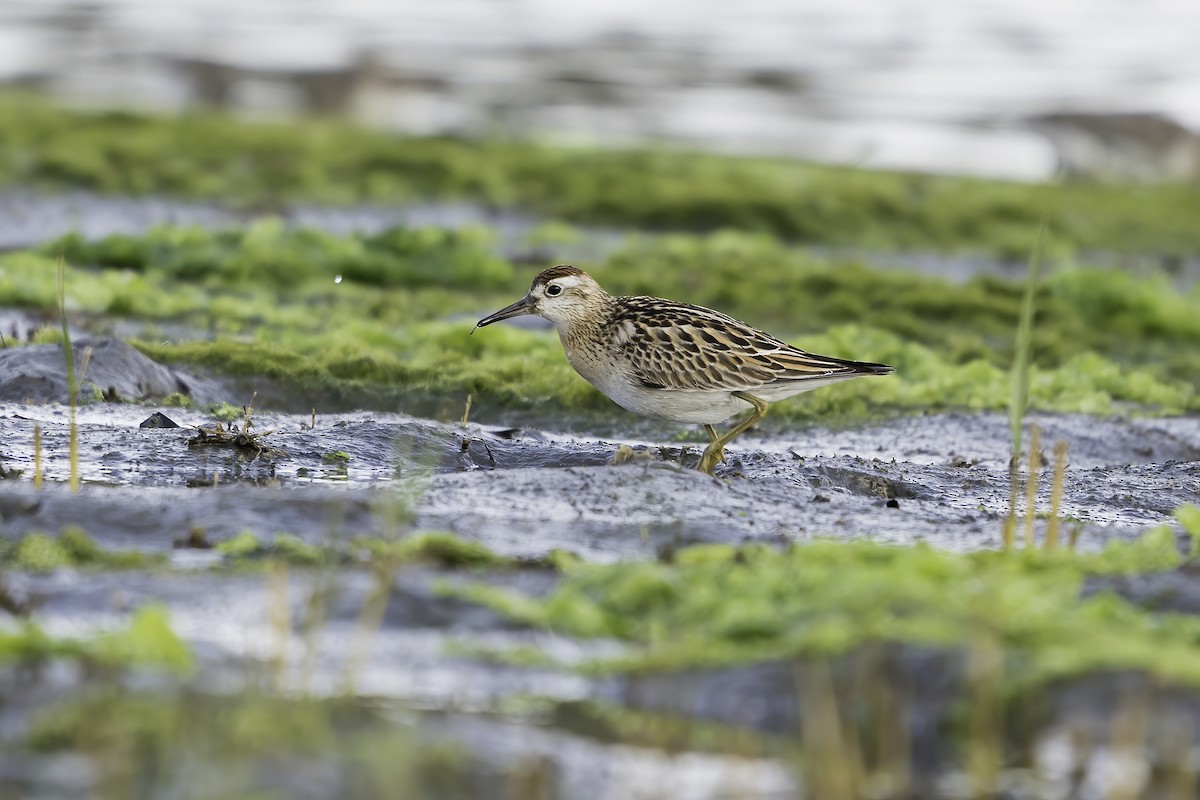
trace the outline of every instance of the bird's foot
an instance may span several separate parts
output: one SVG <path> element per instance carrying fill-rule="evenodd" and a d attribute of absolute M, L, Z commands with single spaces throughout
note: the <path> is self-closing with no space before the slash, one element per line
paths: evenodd
<path fill-rule="evenodd" d="M 709 475 L 714 475 L 715 466 L 724 459 L 723 447 L 714 449 L 711 445 L 706 448 L 701 457 L 697 469 Z"/>

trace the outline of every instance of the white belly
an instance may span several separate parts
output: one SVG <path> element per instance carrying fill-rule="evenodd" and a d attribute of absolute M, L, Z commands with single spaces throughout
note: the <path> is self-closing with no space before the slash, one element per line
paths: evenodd
<path fill-rule="evenodd" d="M 644 387 L 621 376 L 597 376 L 593 378 L 584 375 L 596 388 L 623 408 L 644 416 L 694 424 L 718 424 L 741 412 L 749 410 L 752 404 L 734 396 L 730 391 L 653 389 Z M 855 376 L 840 376 L 835 378 L 768 385 L 746 392 L 767 402 L 773 402 Z"/>
<path fill-rule="evenodd" d="M 717 424 L 751 407 L 749 403 L 734 397 L 729 392 L 718 392 L 687 390 L 650 389 L 624 380 L 592 382 L 599 390 L 623 408 L 643 416 L 687 423 Z"/>
<path fill-rule="evenodd" d="M 718 424 L 752 407 L 750 403 L 733 396 L 732 390 L 696 390 L 647 388 L 631 378 L 612 361 L 594 354 L 574 349 L 564 338 L 563 343 L 565 354 L 574 369 L 600 391 L 623 408 L 643 416 L 693 424 Z M 748 393 L 768 403 L 858 376 L 850 374 L 827 378 L 774 383 L 747 390 Z"/>

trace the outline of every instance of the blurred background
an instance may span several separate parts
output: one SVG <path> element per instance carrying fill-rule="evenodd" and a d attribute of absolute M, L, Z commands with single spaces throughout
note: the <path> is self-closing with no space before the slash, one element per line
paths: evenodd
<path fill-rule="evenodd" d="M 904 1 L 719 0 L 615 0 L 563 3 L 546 0 L 445 0 L 435 3 L 376 0 L 3 0 L 0 4 L 0 87 L 27 86 L 75 104 L 170 110 L 204 104 L 254 116 L 331 115 L 407 132 L 505 136 L 606 145 L 667 141 L 706 150 L 792 156 L 864 166 L 1039 180 L 1055 175 L 1116 180 L 1200 180 L 1200 4 L 1190 0 L 1014 0 Z"/>

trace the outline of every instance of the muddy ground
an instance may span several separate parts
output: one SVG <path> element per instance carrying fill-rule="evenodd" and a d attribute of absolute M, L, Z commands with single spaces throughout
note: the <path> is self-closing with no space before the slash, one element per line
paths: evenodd
<path fill-rule="evenodd" d="M 863 538 L 903 544 L 920 541 L 955 550 L 996 548 L 1009 501 L 1007 419 L 995 414 L 938 414 L 843 430 L 814 429 L 736 442 L 715 479 L 694 471 L 701 444 L 609 441 L 556 431 L 439 423 L 395 414 L 363 413 L 315 417 L 262 412 L 253 413 L 253 429 L 267 434 L 259 440 L 280 453 L 194 444 L 198 427 L 216 424 L 202 412 L 162 409 L 180 428 L 140 428 L 154 410 L 139 406 L 96 404 L 79 409 L 82 492 L 75 496 L 61 488 L 68 475 L 68 414 L 63 406 L 2 404 L 0 418 L 6 467 L 33 473 L 33 426 L 41 426 L 47 489 L 36 493 L 27 479 L 6 484 L 0 507 L 9 534 L 89 520 L 88 531 L 105 545 L 167 551 L 173 538 L 198 525 L 218 540 L 247 529 L 263 535 L 287 531 L 315 544 L 341 530 L 377 535 L 388 532 L 398 505 L 404 505 L 409 529 L 450 530 L 505 555 L 536 559 L 557 548 L 594 560 L 654 556 L 661 548 L 700 542 L 799 541 L 812 537 Z M 1134 537 L 1148 526 L 1170 521 L 1173 509 L 1200 496 L 1200 419 L 1135 419 L 1062 416 L 1033 416 L 1049 442 L 1064 439 L 1072 445 L 1062 513 L 1078 527 L 1081 547 L 1098 547 L 1115 537 Z M 1048 505 L 1050 474 L 1042 473 L 1042 505 Z M 622 443 L 632 449 L 619 466 L 612 463 Z"/>
<path fill-rule="evenodd" d="M 118 626 L 147 601 L 165 605 L 174 627 L 200 658 L 199 684 L 218 693 L 258 680 L 274 659 L 287 665 L 275 677 L 285 688 L 333 695 L 350 682 L 356 695 L 397 707 L 428 740 L 455 741 L 472 756 L 466 769 L 482 782 L 518 763 L 550 764 L 559 797 L 783 797 L 802 792 L 789 759 L 765 743 L 756 757 L 626 740 L 590 717 L 588 701 L 749 730 L 764 738 L 795 736 L 811 698 L 792 664 L 772 664 L 662 676 L 588 677 L 569 665 L 621 650 L 614 642 L 584 643 L 517 625 L 480 606 L 442 595 L 441 584 L 485 580 L 540 595 L 557 580 L 545 567 L 467 573 L 430 567 L 403 567 L 394 577 L 385 612 L 359 664 L 352 656 L 373 578 L 360 569 L 291 573 L 283 595 L 261 572 L 214 571 L 215 551 L 177 546 L 195 528 L 214 544 L 247 530 L 267 539 L 283 531 L 321 545 L 362 535 L 399 536 L 411 530 L 449 530 L 503 554 L 534 561 L 558 549 L 596 560 L 649 557 L 696 542 L 800 542 L 812 537 L 861 538 L 964 550 L 997 547 L 1009 497 L 1007 420 L 993 414 L 937 414 L 838 430 L 813 429 L 742 438 L 713 478 L 691 470 L 701 447 L 671 440 L 618 442 L 597 438 L 567 421 L 520 429 L 447 423 L 377 412 L 310 417 L 255 411 L 252 424 L 272 450 L 249 451 L 188 444 L 212 416 L 186 409 L 95 403 L 79 408 L 81 493 L 68 492 L 68 410 L 62 405 L 7 403 L 0 406 L 4 467 L 24 472 L 0 486 L 0 512 L 6 537 L 79 523 L 104 547 L 166 554 L 171 571 L 11 573 L 5 590 L 53 635 L 82 636 Z M 1036 415 L 1048 442 L 1065 439 L 1072 445 L 1063 512 L 1088 549 L 1168 521 L 1173 508 L 1200 497 L 1200 418 L 1150 419 Z M 1037 777 L 1013 774 L 1014 797 L 1050 797 L 1047 781 L 1103 782 L 1106 767 L 1083 742 L 1103 742 L 1126 693 L 1179 712 L 1197 704 L 1131 678 L 1100 675 L 1050 694 L 1030 740 Z M 914 708 L 913 781 L 928 796 L 957 796 L 943 736 L 965 681 L 961 654 L 897 645 L 835 665 L 833 675 L 854 675 L 865 657 Z M 0 757 L 0 786 L 24 788 L 31 797 L 68 797 L 89 782 L 89 770 L 58 755 Z M 47 701 L 92 680 L 63 666 L 0 691 L 0 734 L 19 732 Z M 464 655 L 464 649 L 533 648 L 559 661 L 554 668 L 506 666 Z M 298 633 L 317 595 L 330 599 L 315 642 Z M 41 427 L 46 488 L 32 488 L 34 423 Z M 341 785 L 328 775 L 293 795 L 320 797 Z M 1131 596 L 1161 588 L 1160 577 L 1117 587 Z M 284 634 L 271 619 L 281 601 L 295 624 Z M 179 428 L 139 428 L 156 410 Z M 512 712 L 513 699 L 538 697 L 534 711 Z M 1147 763 L 1167 758 L 1167 746 L 1154 740 Z M 843 700 L 854 697 L 855 685 L 842 680 L 833 689 Z M 632 445 L 633 456 L 611 464 L 620 444 Z"/>
<path fill-rule="evenodd" d="M 162 555 L 166 564 L 144 569 L 13 571 L 1 575 L 0 630 L 22 624 L 11 612 L 30 614 L 53 636 L 85 638 L 126 625 L 138 607 L 159 603 L 199 662 L 187 685 L 209 699 L 264 685 L 319 697 L 344 696 L 405 723 L 424 741 L 454 743 L 468 758 L 457 768 L 473 790 L 462 796 L 597 798 L 821 797 L 801 784 L 796 767 L 804 719 L 821 712 L 820 680 L 853 713 L 864 673 L 908 708 L 911 792 L 873 796 L 966 797 L 960 754 L 948 745 L 969 677 L 963 653 L 891 643 L 826 662 L 780 663 L 652 675 L 597 675 L 572 666 L 623 652 L 615 641 L 584 642 L 514 623 L 486 608 L 446 595 L 442 587 L 483 581 L 542 595 L 560 579 L 545 563 L 555 550 L 597 561 L 661 557 L 695 542 L 797 544 L 819 537 L 930 545 L 960 551 L 998 548 L 1009 503 L 1010 432 L 998 414 L 938 413 L 836 428 L 785 429 L 771 424 L 736 441 L 714 478 L 693 471 L 704 440 L 700 431 L 654 427 L 619 412 L 603 423 L 544 413 L 460 424 L 395 413 L 287 415 L 271 410 L 269 390 L 251 416 L 260 447 L 238 449 L 189 443 L 216 420 L 198 408 L 242 390 L 166 367 L 97 340 L 88 379 L 126 401 L 183 391 L 193 408 L 87 400 L 78 410 L 81 492 L 69 492 L 69 414 L 58 346 L 36 345 L 0 351 L 0 497 L 0 533 L 9 538 L 81 524 L 101 547 Z M 1137 792 L 1165 763 L 1179 763 L 1178 743 L 1200 741 L 1200 695 L 1158 686 L 1143 676 L 1105 673 L 1050 688 L 1008 738 L 1025 768 L 1002 777 L 1006 798 L 1106 797 L 1127 779 Z M 1061 515 L 1082 550 L 1133 539 L 1200 495 L 1200 419 L 1033 414 L 1049 457 L 1060 438 L 1071 446 Z M 0 672 L 0 797 L 94 797 L 98 769 L 79 753 L 29 750 L 18 743 L 49 707 L 117 685 L 174 698 L 179 681 L 139 672 L 112 678 L 66 661 Z M 260 569 L 231 569 L 216 549 L 179 546 L 198 532 L 213 546 L 249 530 L 265 542 L 285 532 L 312 544 L 337 546 L 359 536 L 396 537 L 425 530 L 446 530 L 520 562 L 517 568 L 467 571 L 426 565 L 398 569 L 378 624 L 362 625 L 377 578 L 360 566 L 266 574 Z M 77 227 L 90 236 L 139 231 L 156 222 L 234 225 L 242 218 L 216 209 L 155 201 L 101 201 L 86 193 L 54 198 L 0 193 L 0 212 L 15 222 L 0 233 L 0 249 L 27 246 Z M 430 208 L 399 217 L 392 211 L 297 211 L 288 221 L 331 229 L 379 228 L 396 223 L 492 225 L 505 255 L 519 257 L 534 220 L 482 218 L 471 208 Z M 1167 573 L 1091 581 L 1084 591 L 1112 590 L 1149 606 L 1197 613 L 1194 566 Z M 261 783 L 292 797 L 356 796 L 335 760 L 270 771 Z M 1112 737 L 1133 702 L 1155 722 L 1134 753 Z M 661 715 L 647 734 L 617 727 L 596 708 Z M 954 276 L 1005 267 L 931 258 L 909 265 Z M 678 733 L 700 723 L 740 737 L 736 748 Z M 537 652 L 554 663 L 520 666 L 484 657 L 487 652 Z M 0 328 L 22 335 L 34 325 L 25 313 L 0 311 Z M 35 425 L 40 429 L 45 488 L 33 488 Z M 186 796 L 168 789 L 183 775 L 169 772 L 145 796 Z M 618 239 L 594 231 L 583 247 L 609 249 Z M 1049 509 L 1049 470 L 1040 476 L 1039 509 Z M 236 796 L 245 788 L 217 783 L 208 796 Z M 158 412 L 180 427 L 140 427 Z"/>

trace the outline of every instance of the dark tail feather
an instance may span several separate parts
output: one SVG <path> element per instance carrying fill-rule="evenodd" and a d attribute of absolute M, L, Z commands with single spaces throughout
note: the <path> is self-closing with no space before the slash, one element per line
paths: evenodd
<path fill-rule="evenodd" d="M 841 365 L 849 369 L 854 373 L 872 375 L 884 375 L 893 373 L 896 371 L 895 367 L 883 364 L 870 362 L 846 361 L 840 361 Z"/>

